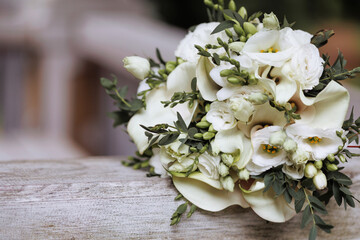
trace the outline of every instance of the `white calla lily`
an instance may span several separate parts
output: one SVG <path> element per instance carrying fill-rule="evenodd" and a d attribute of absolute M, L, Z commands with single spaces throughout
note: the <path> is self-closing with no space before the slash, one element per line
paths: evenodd
<path fill-rule="evenodd" d="M 239 205 L 244 208 L 249 207 L 242 194 L 240 188 L 235 188 L 233 192 L 222 190 L 217 189 L 208 184 L 204 181 L 201 181 L 189 178 L 185 178 L 173 176 L 173 181 L 174 185 L 177 189 L 185 198 L 198 207 L 204 210 L 209 211 L 215 212 L 220 211 L 230 206 L 235 205 Z"/>
<path fill-rule="evenodd" d="M 287 203 L 283 196 L 275 197 L 275 192 L 271 189 L 264 193 L 263 190 L 265 187 L 265 183 L 257 181 L 252 185 L 257 187 L 255 187 L 243 192 L 243 196 L 246 201 L 257 215 L 264 219 L 268 221 L 275 222 L 284 222 L 292 218 L 296 213 L 294 209 L 291 205 Z"/>
<path fill-rule="evenodd" d="M 208 58 L 204 57 L 200 57 L 199 61 L 198 61 L 196 69 L 197 85 L 200 92 L 203 98 L 208 101 L 215 101 L 216 99 L 216 94 L 220 88 L 213 80 L 209 75 L 213 68 L 213 66 Z"/>

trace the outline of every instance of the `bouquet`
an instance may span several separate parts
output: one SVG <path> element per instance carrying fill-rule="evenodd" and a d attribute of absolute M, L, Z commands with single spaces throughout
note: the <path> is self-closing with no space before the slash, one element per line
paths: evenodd
<path fill-rule="evenodd" d="M 141 80 L 136 97 L 128 99 L 126 87 L 118 88 L 116 79 L 101 78 L 101 83 L 110 97 L 114 99 L 118 110 L 109 115 L 115 119 L 115 126 L 125 124 L 128 132 L 138 149 L 137 156 L 124 163 L 136 169 L 147 168 L 150 176 L 170 176 L 175 187 L 180 193 L 175 199 L 187 199 L 175 211 L 171 219 L 171 225 L 177 224 L 189 207 L 188 218 L 198 208 L 213 212 L 220 211 L 232 205 L 250 208 L 263 219 L 273 222 L 285 222 L 302 211 L 301 226 L 312 225 L 308 239 L 315 239 L 319 229 L 329 233 L 333 227 L 319 216 L 327 213 L 326 205 L 333 196 L 338 205 L 354 207 L 356 199 L 350 191 L 351 179 L 341 172 L 347 161 L 356 154 L 350 152 L 349 144 L 358 140 L 360 119 L 354 120 L 353 114 L 345 121 L 349 100 L 349 93 L 339 82 L 360 72 L 360 68 L 345 70 L 346 61 L 340 51 L 333 65 L 327 55 L 320 56 L 318 48 L 325 45 L 334 32 L 330 30 L 321 30 L 313 35 L 301 30 L 294 30 L 285 17 L 281 25 L 276 15 L 258 12 L 249 16 L 244 7 L 238 8 L 233 0 L 226 4 L 219 0 L 216 4 L 211 0 L 205 0 L 210 22 L 200 24 L 189 31 L 176 50 L 174 61 L 165 61 L 157 48 L 158 61 L 135 56 L 125 57 L 124 67 L 137 78 Z"/>

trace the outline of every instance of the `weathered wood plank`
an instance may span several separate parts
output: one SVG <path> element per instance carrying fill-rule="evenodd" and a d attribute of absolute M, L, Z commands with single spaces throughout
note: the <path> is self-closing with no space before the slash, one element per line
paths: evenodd
<path fill-rule="evenodd" d="M 175 210 L 179 203 L 173 201 L 176 192 L 169 179 L 153 178 L 146 178 L 144 172 L 138 171 L 123 167 L 120 162 L 122 158 L 101 157 L 70 160 L 12 161 L 0 162 L 0 239 L 164 239 L 168 238 L 181 239 L 307 239 L 308 229 L 301 230 L 299 226 L 300 222 L 300 215 L 284 224 L 267 223 L 256 215 L 249 209 L 242 209 L 238 207 L 231 207 L 219 213 L 210 213 L 203 211 L 196 212 L 190 219 L 185 219 L 177 226 L 169 226 L 171 214 Z M 320 233 L 319 239 L 360 239 L 360 208 L 345 210 L 336 206 L 332 201 L 329 207 L 329 215 L 324 218 L 336 226 L 331 235 Z M 352 176 L 354 183 L 352 189 L 356 196 L 360 197 L 360 159 L 354 159 L 347 167 L 347 171 Z"/>

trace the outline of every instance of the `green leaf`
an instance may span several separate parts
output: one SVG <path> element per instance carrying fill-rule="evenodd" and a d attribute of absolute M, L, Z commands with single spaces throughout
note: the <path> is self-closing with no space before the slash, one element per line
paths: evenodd
<path fill-rule="evenodd" d="M 197 88 L 197 79 L 198 78 L 194 77 L 191 82 L 191 88 L 193 92 L 196 92 Z"/>
<path fill-rule="evenodd" d="M 157 47 L 156 50 L 156 55 L 159 61 L 164 65 L 167 63 L 163 60 L 163 59 L 159 49 Z"/>
<path fill-rule="evenodd" d="M 216 65 L 220 65 L 221 62 L 220 59 L 219 55 L 216 53 L 214 53 L 213 56 L 213 61 Z"/>
<path fill-rule="evenodd" d="M 303 214 L 302 215 L 301 226 L 302 230 L 306 225 L 308 225 L 311 220 L 312 220 L 312 216 L 309 204 L 304 210 Z"/>
<path fill-rule="evenodd" d="M 295 209 L 296 213 L 299 213 L 301 211 L 305 201 L 305 198 L 298 200 L 295 201 Z"/>
<path fill-rule="evenodd" d="M 113 90 L 111 89 L 116 88 L 116 86 L 113 81 L 110 80 L 106 78 L 101 78 L 100 81 L 101 85 L 106 89 L 109 90 Z"/>
<path fill-rule="evenodd" d="M 180 113 L 178 111 L 177 114 L 177 119 L 178 119 L 176 123 L 176 124 L 180 129 L 183 132 L 187 132 L 187 126 Z"/>
<path fill-rule="evenodd" d="M 188 205 L 186 204 L 188 203 L 183 203 L 185 204 L 181 204 L 177 209 L 176 212 L 181 215 L 182 214 L 186 211 Z"/>
<path fill-rule="evenodd" d="M 284 16 L 283 23 L 281 27 L 281 28 L 290 27 L 291 28 L 295 23 L 296 22 L 290 23 L 289 23 L 285 15 Z"/>
<path fill-rule="evenodd" d="M 188 214 L 187 213 L 187 218 L 190 218 L 195 211 L 196 211 L 197 207 L 196 205 L 192 205 L 190 208 L 190 210 Z"/>
<path fill-rule="evenodd" d="M 176 201 L 181 199 L 182 197 L 183 199 L 183 195 L 179 193 L 174 199 Z"/>
<path fill-rule="evenodd" d="M 332 36 L 336 33 L 332 30 L 323 29 L 319 31 L 312 37 L 311 42 L 313 44 L 317 47 L 319 48 L 325 45 L 328 41 L 328 39 L 332 37 Z"/>
<path fill-rule="evenodd" d="M 125 123 L 126 123 L 130 120 L 131 116 L 128 112 L 124 111 L 114 111 L 116 112 L 107 113 L 108 117 L 114 119 L 113 127 L 116 127 Z"/>
<path fill-rule="evenodd" d="M 286 201 L 286 202 L 290 204 L 292 200 L 292 198 L 287 189 L 286 191 L 285 189 L 284 193 L 284 197 Z"/>
<path fill-rule="evenodd" d="M 163 146 L 163 145 L 167 145 L 173 142 L 178 138 L 179 134 L 178 132 L 174 133 L 173 133 L 165 135 L 158 143 L 158 145 Z"/>
<path fill-rule="evenodd" d="M 213 34 L 214 34 L 222 31 L 229 28 L 233 27 L 234 23 L 234 22 L 230 20 L 227 20 L 222 22 L 210 33 Z"/>
<path fill-rule="evenodd" d="M 317 207 L 318 208 L 319 208 L 326 211 L 325 205 L 320 201 L 317 197 L 309 195 L 308 198 L 312 205 L 316 205 Z"/>
<path fill-rule="evenodd" d="M 258 18 L 264 14 L 260 11 L 253 13 L 248 19 L 249 23 L 250 22 L 255 19 Z"/>
<path fill-rule="evenodd" d="M 340 205 L 341 207 L 342 201 L 342 196 L 339 190 L 339 184 L 337 182 L 333 182 L 332 190 L 333 192 L 334 197 L 339 207 Z"/>
<path fill-rule="evenodd" d="M 315 240 L 317 236 L 317 230 L 316 225 L 313 225 L 310 231 L 309 236 L 309 240 Z"/>
<path fill-rule="evenodd" d="M 350 196 L 352 195 L 351 191 L 347 188 L 343 186 L 342 186 L 339 188 L 340 190 L 341 191 L 347 195 L 351 195 Z"/>
<path fill-rule="evenodd" d="M 353 207 L 354 209 L 355 205 L 355 204 L 351 195 L 345 195 L 344 197 L 349 206 Z"/>

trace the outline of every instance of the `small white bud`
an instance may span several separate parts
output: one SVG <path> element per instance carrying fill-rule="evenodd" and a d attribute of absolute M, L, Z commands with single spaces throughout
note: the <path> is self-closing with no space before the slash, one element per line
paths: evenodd
<path fill-rule="evenodd" d="M 292 153 L 296 151 L 297 147 L 297 143 L 293 140 L 290 138 L 286 138 L 284 144 L 283 142 L 283 147 L 286 152 Z"/>
<path fill-rule="evenodd" d="M 221 162 L 219 166 L 219 174 L 223 177 L 227 176 L 228 174 L 229 176 L 229 167 L 225 165 L 225 164 Z"/>
<path fill-rule="evenodd" d="M 250 175 L 247 169 L 245 168 L 243 169 L 241 169 L 238 174 L 238 175 L 240 179 L 240 180 L 244 180 L 247 181 L 249 179 Z"/>
<path fill-rule="evenodd" d="M 227 154 L 223 153 L 225 154 L 221 154 L 221 158 L 224 163 L 228 166 L 231 166 L 234 160 L 233 156 L 231 154 Z"/>
<path fill-rule="evenodd" d="M 318 171 L 318 172 L 313 178 L 313 182 L 317 190 L 321 190 L 327 187 L 327 180 L 326 176 L 322 171 Z"/>
<path fill-rule="evenodd" d="M 246 99 L 252 103 L 256 105 L 260 105 L 263 104 L 268 101 L 268 96 L 262 93 L 253 93 Z"/>
<path fill-rule="evenodd" d="M 270 136 L 270 138 L 269 143 L 274 146 L 282 146 L 284 144 L 285 140 L 287 137 L 287 136 L 284 131 L 279 131 L 272 133 Z"/>
<path fill-rule="evenodd" d="M 264 14 L 263 24 L 265 28 L 273 30 L 279 30 L 280 28 L 279 20 L 273 12 L 269 13 L 271 14 Z"/>
<path fill-rule="evenodd" d="M 123 60 L 124 66 L 132 75 L 141 80 L 143 80 L 149 75 L 150 69 L 150 64 L 148 60 L 144 58 L 136 56 L 128 56 L 130 57 L 125 57 Z"/>
<path fill-rule="evenodd" d="M 220 178 L 220 181 L 224 189 L 229 191 L 232 192 L 233 192 L 234 188 L 234 183 L 233 179 L 229 176 L 225 177 Z"/>
<path fill-rule="evenodd" d="M 244 42 L 233 42 L 229 44 L 229 49 L 236 52 L 241 52 L 245 44 Z"/>
<path fill-rule="evenodd" d="M 292 161 L 297 164 L 303 164 L 307 162 L 310 158 L 310 156 L 309 152 L 303 150 L 299 148 L 292 154 Z"/>
<path fill-rule="evenodd" d="M 305 177 L 310 178 L 312 178 L 317 174 L 318 170 L 313 163 L 307 163 L 305 167 Z"/>

